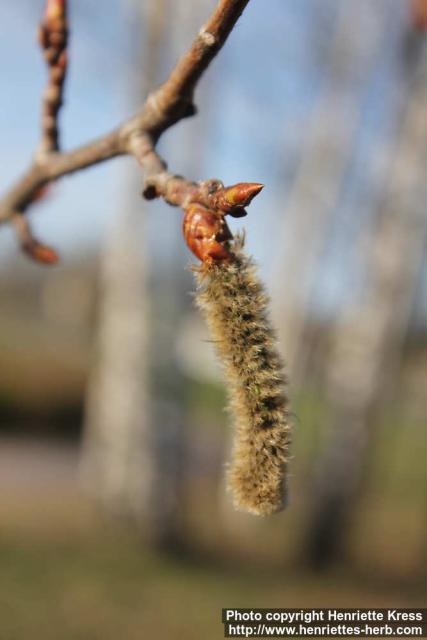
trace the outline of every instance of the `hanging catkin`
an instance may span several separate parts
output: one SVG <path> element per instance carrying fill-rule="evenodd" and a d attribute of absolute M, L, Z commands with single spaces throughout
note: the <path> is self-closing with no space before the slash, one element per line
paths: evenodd
<path fill-rule="evenodd" d="M 251 260 L 243 251 L 243 239 L 238 237 L 229 246 L 234 258 L 231 262 L 205 263 L 194 269 L 198 287 L 195 300 L 205 316 L 214 339 L 218 355 L 223 364 L 228 390 L 230 412 L 234 421 L 234 434 L 233 457 L 228 473 L 228 484 L 233 494 L 236 507 L 258 515 L 268 515 L 284 509 L 286 493 L 285 480 L 290 434 L 282 364 L 275 346 L 275 338 L 267 316 L 268 299 Z"/>

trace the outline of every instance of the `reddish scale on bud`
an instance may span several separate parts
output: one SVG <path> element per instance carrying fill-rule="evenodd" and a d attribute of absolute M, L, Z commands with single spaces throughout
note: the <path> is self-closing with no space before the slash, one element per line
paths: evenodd
<path fill-rule="evenodd" d="M 66 0 L 47 0 L 46 3 L 45 14 L 45 18 L 47 22 L 54 21 L 60 19 L 65 19 L 66 15 L 67 4 Z"/>
<path fill-rule="evenodd" d="M 65 50 L 61 52 L 61 53 L 58 60 L 57 65 L 61 70 L 63 72 L 65 72 L 67 68 L 68 60 L 67 54 L 66 50 Z"/>
<path fill-rule="evenodd" d="M 234 217 L 241 217 L 246 215 L 245 207 L 249 205 L 255 196 L 263 189 L 264 185 L 260 183 L 238 183 L 234 185 L 220 189 L 215 195 L 215 202 L 217 207 L 222 211 L 229 214 Z"/>
<path fill-rule="evenodd" d="M 231 232 L 224 218 L 223 214 L 212 211 L 197 203 L 192 203 L 186 208 L 183 223 L 183 229 L 184 237 L 189 248 L 203 263 L 217 263 L 231 261 L 232 257 L 228 247 L 228 243 L 232 238 Z"/>
<path fill-rule="evenodd" d="M 56 264 L 59 260 L 59 257 L 56 251 L 52 248 L 47 246 L 40 243 L 37 240 L 33 239 L 23 243 L 22 246 L 23 251 L 33 260 L 39 264 L 50 265 Z"/>
<path fill-rule="evenodd" d="M 65 48 L 67 43 L 67 3 L 63 0 L 47 0 L 43 19 L 39 29 L 39 41 L 41 46 L 45 51 L 45 56 L 48 64 L 52 64 Z"/>
<path fill-rule="evenodd" d="M 42 49 L 46 49 L 49 45 L 49 34 L 48 29 L 47 29 L 45 24 L 42 23 L 39 27 L 38 34 L 39 43 Z"/>
<path fill-rule="evenodd" d="M 427 0 L 411 0 L 411 15 L 413 24 L 416 29 L 422 32 L 427 31 Z"/>

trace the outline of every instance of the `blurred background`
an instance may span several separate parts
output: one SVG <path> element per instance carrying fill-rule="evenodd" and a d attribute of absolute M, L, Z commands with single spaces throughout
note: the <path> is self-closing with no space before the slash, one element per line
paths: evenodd
<path fill-rule="evenodd" d="M 245 220 L 232 222 L 234 228 L 246 228 L 248 250 L 255 256 L 271 297 L 272 315 L 287 368 L 294 427 L 289 509 L 283 514 L 262 520 L 234 511 L 224 487 L 224 469 L 231 437 L 222 378 L 206 329 L 192 303 L 191 258 L 181 239 L 181 213 L 161 203 L 141 200 L 142 179 L 132 159 L 115 160 L 59 182 L 30 214 L 37 236 L 61 251 L 61 265 L 46 270 L 22 257 L 8 226 L 0 229 L 0 616 L 2 637 L 60 639 L 221 638 L 220 607 L 422 606 L 427 594 L 426 410 L 427 406 L 427 2 L 423 0 L 252 0 L 226 45 L 200 82 L 196 97 L 200 115 L 171 128 L 161 140 L 160 150 L 172 171 L 194 179 L 220 178 L 227 184 L 249 180 L 266 184 Z M 148 90 L 161 82 L 214 7 L 214 0 L 73 0 L 71 4 L 71 64 L 61 121 L 63 145 L 68 149 L 104 132 L 137 110 Z M 44 0 L 0 1 L 1 190 L 20 174 L 38 143 L 40 97 L 47 75 L 34 37 Z"/>

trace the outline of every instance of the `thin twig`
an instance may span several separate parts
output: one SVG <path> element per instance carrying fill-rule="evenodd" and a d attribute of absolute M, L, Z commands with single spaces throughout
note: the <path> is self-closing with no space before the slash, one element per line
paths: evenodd
<path fill-rule="evenodd" d="M 220 0 L 208 21 L 202 28 L 189 49 L 181 58 L 163 85 L 149 96 L 138 114 L 113 131 L 83 146 L 69 152 L 62 152 L 46 148 L 45 153 L 36 155 L 32 164 L 22 177 L 5 195 L 0 201 L 0 223 L 9 220 L 18 213 L 24 213 L 44 185 L 61 177 L 120 155 L 134 155 L 145 172 L 150 183 L 144 191 L 147 197 L 163 197 L 172 204 L 181 204 L 199 185 L 167 173 L 165 164 L 154 150 L 160 135 L 179 120 L 194 114 L 193 95 L 199 80 L 216 54 L 222 47 L 249 0 Z"/>
<path fill-rule="evenodd" d="M 49 265 L 57 263 L 59 258 L 55 250 L 48 246 L 38 241 L 33 234 L 27 217 L 20 213 L 16 213 L 11 217 L 11 221 L 16 233 L 23 251 L 31 258 L 35 261 L 41 264 L 45 264 Z"/>
<path fill-rule="evenodd" d="M 47 0 L 45 12 L 42 22 L 39 28 L 39 40 L 49 72 L 48 85 L 43 95 L 42 116 L 42 137 L 40 147 L 40 155 L 59 150 L 59 138 L 58 115 L 63 102 L 63 92 L 67 69 L 68 26 L 67 21 L 67 0 Z"/>

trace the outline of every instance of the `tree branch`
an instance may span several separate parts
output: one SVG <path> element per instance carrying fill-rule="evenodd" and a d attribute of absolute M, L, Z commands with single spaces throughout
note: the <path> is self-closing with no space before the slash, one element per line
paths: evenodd
<path fill-rule="evenodd" d="M 48 68 L 49 76 L 48 85 L 43 95 L 42 124 L 42 137 L 40 147 L 40 154 L 59 150 L 59 138 L 58 115 L 63 102 L 63 92 L 67 69 L 68 26 L 67 21 L 67 0 L 47 0 L 45 14 L 39 29 L 39 40 Z"/>
<path fill-rule="evenodd" d="M 146 174 L 145 196 L 149 198 L 162 196 L 172 204 L 180 205 L 196 195 L 197 190 L 204 192 L 206 188 L 167 173 L 165 164 L 155 151 L 155 146 L 161 134 L 178 121 L 194 114 L 193 95 L 198 82 L 214 57 L 222 47 L 249 0 L 220 0 L 210 18 L 202 28 L 189 49 L 181 58 L 163 85 L 149 95 L 140 112 L 112 132 L 70 152 L 58 152 L 53 144 L 45 145 L 44 153 L 36 155 L 30 167 L 22 177 L 5 195 L 0 201 L 0 223 L 22 215 L 35 199 L 43 186 L 64 176 L 115 157 L 124 154 L 134 155 Z"/>

